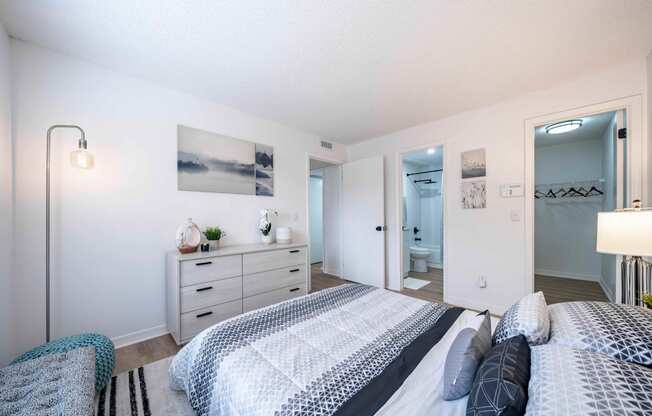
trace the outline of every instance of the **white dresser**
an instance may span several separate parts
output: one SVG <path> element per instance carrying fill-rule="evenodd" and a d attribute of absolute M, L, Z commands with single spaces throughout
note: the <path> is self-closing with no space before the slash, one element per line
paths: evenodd
<path fill-rule="evenodd" d="M 204 253 L 199 252 L 185 255 L 174 252 L 168 253 L 166 258 L 167 316 L 168 329 L 177 344 L 183 344 L 207 327 L 236 315 L 306 294 L 309 288 L 308 275 L 307 246 L 303 244 L 270 245 L 256 244 L 254 245 L 228 246 L 215 251 Z"/>

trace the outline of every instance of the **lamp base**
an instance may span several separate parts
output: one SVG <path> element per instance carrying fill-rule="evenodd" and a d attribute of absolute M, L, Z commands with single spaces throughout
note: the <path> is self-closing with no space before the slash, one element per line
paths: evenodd
<path fill-rule="evenodd" d="M 644 295 L 652 293 L 652 263 L 645 261 L 641 256 L 632 256 L 624 258 L 621 264 L 621 303 L 645 307 L 643 300 Z"/>

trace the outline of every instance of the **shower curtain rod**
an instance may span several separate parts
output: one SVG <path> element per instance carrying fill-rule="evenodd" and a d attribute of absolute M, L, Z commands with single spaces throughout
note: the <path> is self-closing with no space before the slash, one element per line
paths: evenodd
<path fill-rule="evenodd" d="M 428 173 L 440 172 L 444 170 L 442 169 L 437 169 L 433 170 L 423 171 L 419 172 L 409 173 L 406 175 L 407 177 L 415 175 L 423 174 Z"/>

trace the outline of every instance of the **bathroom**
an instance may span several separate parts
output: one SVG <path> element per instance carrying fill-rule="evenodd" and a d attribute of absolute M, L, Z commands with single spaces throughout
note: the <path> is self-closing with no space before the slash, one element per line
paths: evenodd
<path fill-rule="evenodd" d="M 443 147 L 439 146 L 402 154 L 403 222 L 402 230 L 403 240 L 403 272 L 404 282 L 403 287 L 408 289 L 434 291 L 443 299 L 443 197 L 442 193 L 443 173 Z"/>

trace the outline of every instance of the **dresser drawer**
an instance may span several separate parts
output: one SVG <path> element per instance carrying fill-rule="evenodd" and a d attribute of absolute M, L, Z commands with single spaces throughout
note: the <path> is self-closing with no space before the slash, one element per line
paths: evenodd
<path fill-rule="evenodd" d="M 243 296 L 247 297 L 294 285 L 306 284 L 306 265 L 300 265 L 298 266 L 292 266 L 280 269 L 243 276 Z"/>
<path fill-rule="evenodd" d="M 217 257 L 183 261 L 180 266 L 180 286 L 186 286 L 238 276 L 242 274 L 242 255 Z"/>
<path fill-rule="evenodd" d="M 276 290 L 245 298 L 243 301 L 243 306 L 244 312 L 248 312 L 257 309 L 277 303 L 290 299 L 298 297 L 306 294 L 306 284 L 303 283 Z"/>
<path fill-rule="evenodd" d="M 242 280 L 239 276 L 237 277 L 208 282 L 196 285 L 188 286 L 181 288 L 181 312 L 183 313 L 239 299 L 242 297 Z"/>
<path fill-rule="evenodd" d="M 210 326 L 242 313 L 242 300 L 237 300 L 222 304 L 202 309 L 187 313 L 181 314 L 181 338 L 184 342 Z"/>
<path fill-rule="evenodd" d="M 306 250 L 304 246 L 299 248 L 294 248 L 247 254 L 243 254 L 243 274 L 249 274 L 287 267 L 306 263 Z"/>

